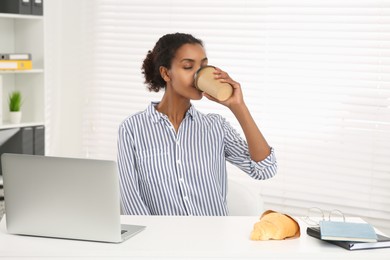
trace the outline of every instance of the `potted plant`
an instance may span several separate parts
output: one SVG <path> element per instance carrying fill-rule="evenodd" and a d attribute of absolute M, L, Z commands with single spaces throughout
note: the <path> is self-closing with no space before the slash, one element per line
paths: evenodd
<path fill-rule="evenodd" d="M 9 104 L 10 118 L 10 122 L 14 124 L 17 124 L 21 122 L 22 112 L 21 113 L 22 100 L 22 96 L 20 92 L 18 91 L 14 91 L 9 94 Z"/>

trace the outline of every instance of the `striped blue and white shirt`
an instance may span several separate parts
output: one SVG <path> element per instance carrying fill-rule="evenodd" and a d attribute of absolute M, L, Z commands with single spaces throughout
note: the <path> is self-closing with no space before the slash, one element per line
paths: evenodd
<path fill-rule="evenodd" d="M 146 110 L 133 115 L 124 120 L 119 128 L 118 147 L 118 160 L 121 194 L 121 204 L 123 213 L 133 215 L 172 215 L 223 216 L 228 215 L 226 196 L 227 192 L 227 179 L 226 160 L 237 166 L 253 178 L 261 180 L 273 177 L 276 173 L 277 165 L 273 149 L 268 157 L 260 162 L 254 162 L 250 157 L 247 143 L 231 126 L 224 118 L 216 114 L 202 114 L 191 105 L 177 132 L 166 116 L 155 109 L 156 103 L 152 103 Z"/>

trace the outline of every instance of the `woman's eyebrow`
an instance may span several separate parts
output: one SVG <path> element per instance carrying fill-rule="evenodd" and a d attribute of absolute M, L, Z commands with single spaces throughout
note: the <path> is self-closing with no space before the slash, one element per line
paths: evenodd
<path fill-rule="evenodd" d="M 193 59 L 188 58 L 184 58 L 179 62 L 195 62 L 195 60 Z M 206 57 L 202 59 L 201 62 L 207 61 L 209 59 Z"/>

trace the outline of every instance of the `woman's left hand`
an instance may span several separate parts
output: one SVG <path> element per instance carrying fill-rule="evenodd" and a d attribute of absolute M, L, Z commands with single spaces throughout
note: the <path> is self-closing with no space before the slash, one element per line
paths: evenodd
<path fill-rule="evenodd" d="M 224 101 L 220 101 L 213 97 L 205 93 L 202 94 L 211 100 L 231 108 L 235 106 L 244 104 L 243 96 L 240 84 L 232 79 L 226 72 L 216 67 L 214 72 L 215 79 L 217 79 L 221 82 L 230 84 L 233 88 L 233 92 L 231 97 Z"/>

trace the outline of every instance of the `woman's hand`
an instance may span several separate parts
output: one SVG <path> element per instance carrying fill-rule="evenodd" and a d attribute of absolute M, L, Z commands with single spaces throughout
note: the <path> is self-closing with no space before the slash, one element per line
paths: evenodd
<path fill-rule="evenodd" d="M 221 82 L 230 84 L 233 88 L 233 92 L 231 97 L 224 101 L 220 101 L 213 97 L 205 93 L 203 93 L 204 96 L 211 100 L 226 106 L 232 109 L 235 107 L 239 106 L 244 104 L 243 96 L 240 84 L 232 79 L 226 72 L 216 67 L 214 72 L 215 79 L 217 79 Z"/>
<path fill-rule="evenodd" d="M 219 103 L 228 107 L 233 113 L 242 127 L 248 146 L 251 159 L 257 162 L 265 159 L 271 152 L 270 147 L 254 121 L 249 110 L 244 102 L 240 84 L 232 79 L 230 77 L 226 72 L 216 67 L 214 74 L 216 79 L 218 79 L 222 82 L 229 83 L 233 88 L 233 92 L 232 96 L 225 101 L 219 101 L 216 99 L 205 93 L 203 95 L 209 99 Z"/>

